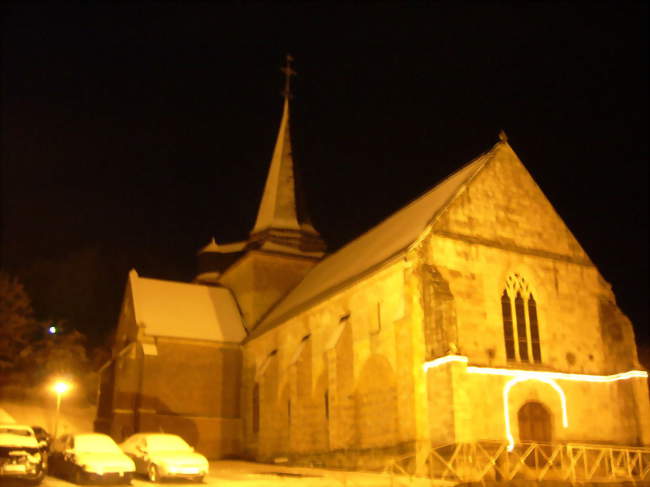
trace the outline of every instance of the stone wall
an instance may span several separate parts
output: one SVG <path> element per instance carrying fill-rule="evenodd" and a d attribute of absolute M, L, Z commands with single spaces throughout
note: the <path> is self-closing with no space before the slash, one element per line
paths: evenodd
<path fill-rule="evenodd" d="M 556 379 L 555 382 L 566 398 L 568 427 L 562 425 L 562 395 L 550 384 L 536 380 L 526 380 L 513 386 L 508 395 L 508 418 L 504 413 L 504 386 L 514 377 L 468 373 L 466 364 L 456 362 L 442 365 L 428 371 L 430 383 L 443 376 L 453 377 L 454 383 L 452 389 L 454 394 L 462 393 L 467 400 L 454 403 L 456 437 L 458 442 L 493 441 L 506 441 L 506 420 L 508 420 L 515 441 L 519 440 L 518 410 L 528 402 L 540 402 L 551 412 L 552 441 L 603 444 L 636 445 L 648 444 L 644 430 L 645 426 L 639 422 L 647 413 L 647 405 L 644 413 L 644 398 L 634 389 L 638 386 L 642 389 L 647 386 L 645 378 L 634 378 L 618 382 L 586 382 Z M 432 415 L 440 411 L 440 397 L 433 394 L 429 397 Z"/>
<path fill-rule="evenodd" d="M 284 457 L 321 462 L 337 457 L 340 464 L 341 452 L 348 452 L 350 462 L 378 461 L 378 453 L 395 450 L 397 444 L 415 441 L 414 409 L 412 335 L 408 328 L 396 327 L 395 323 L 404 318 L 403 287 L 403 265 L 399 263 L 380 272 L 375 276 L 342 292 L 332 299 L 302 314 L 247 344 L 245 349 L 244 370 L 243 412 L 247 455 L 263 460 Z M 260 385 L 260 431 L 256 435 L 252 430 L 252 389 L 256 380 Z"/>
<path fill-rule="evenodd" d="M 108 433 L 117 441 L 121 441 L 135 432 L 160 431 L 179 434 L 200 452 L 211 458 L 233 457 L 241 453 L 240 383 L 241 353 L 240 346 L 169 338 L 150 338 L 146 354 L 139 343 L 135 343 L 115 361 L 115 377 L 112 416 L 96 421 L 96 428 Z"/>
<path fill-rule="evenodd" d="M 315 264 L 317 260 L 296 256 L 290 256 L 259 251 L 249 251 L 226 271 L 220 278 L 220 283 L 232 290 L 235 295 L 246 324 L 251 328 L 269 308 L 294 287 Z"/>

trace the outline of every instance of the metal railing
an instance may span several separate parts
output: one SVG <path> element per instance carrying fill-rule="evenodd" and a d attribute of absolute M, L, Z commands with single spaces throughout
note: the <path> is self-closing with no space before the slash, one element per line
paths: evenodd
<path fill-rule="evenodd" d="M 564 444 L 518 443 L 512 451 L 508 451 L 506 442 L 494 442 L 485 441 L 473 443 L 461 443 L 432 447 L 420 457 L 421 465 L 417 466 L 415 456 L 392 459 L 384 471 L 392 476 L 425 476 L 433 480 L 441 480 L 463 482 L 508 481 L 516 479 L 541 480 L 558 480 L 574 482 L 629 482 L 633 484 L 650 480 L 650 448 L 568 443 Z"/>

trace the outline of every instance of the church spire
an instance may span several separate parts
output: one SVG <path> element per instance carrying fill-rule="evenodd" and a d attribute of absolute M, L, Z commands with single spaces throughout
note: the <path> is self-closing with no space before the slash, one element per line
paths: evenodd
<path fill-rule="evenodd" d="M 291 79 L 296 73 L 291 66 L 292 57 L 287 54 L 285 66 L 281 69 L 285 76 L 285 84 L 283 94 L 283 112 L 274 150 L 255 224 L 251 233 L 251 241 L 259 241 L 262 245 L 268 241 L 291 248 L 293 253 L 298 253 L 318 251 L 322 253 L 324 245 L 318 234 L 311 224 L 307 215 L 302 201 L 291 147 L 289 118 L 290 114 L 289 103 L 291 96 Z"/>

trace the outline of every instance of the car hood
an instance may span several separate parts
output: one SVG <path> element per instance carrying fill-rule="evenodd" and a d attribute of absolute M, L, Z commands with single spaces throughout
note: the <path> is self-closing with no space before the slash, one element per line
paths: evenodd
<path fill-rule="evenodd" d="M 8 433 L 2 433 L 0 436 L 0 446 L 7 447 L 17 447 L 38 448 L 38 443 L 34 437 L 25 436 L 12 434 Z"/>
<path fill-rule="evenodd" d="M 200 465 L 207 464 L 206 458 L 201 454 L 194 452 L 178 452 L 171 451 L 167 452 L 151 452 L 148 457 L 155 463 L 181 465 Z"/>
<path fill-rule="evenodd" d="M 120 453 L 98 452 L 76 452 L 76 463 L 93 469 L 98 468 L 108 468 L 123 471 L 134 471 L 135 467 L 133 461 L 127 456 Z"/>

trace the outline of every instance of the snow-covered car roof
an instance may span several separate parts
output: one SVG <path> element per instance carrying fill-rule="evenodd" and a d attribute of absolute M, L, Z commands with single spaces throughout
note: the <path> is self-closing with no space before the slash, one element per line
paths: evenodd
<path fill-rule="evenodd" d="M 0 424 L 0 446 L 38 447 L 38 442 L 31 427 L 26 425 L 12 424 Z"/>
<path fill-rule="evenodd" d="M 152 450 L 161 451 L 182 451 L 191 450 L 191 448 L 184 439 L 179 436 L 170 434 L 152 434 L 150 435 L 146 435 L 147 447 Z"/>
<path fill-rule="evenodd" d="M 121 451 L 115 442 L 108 435 L 95 433 L 90 433 L 86 434 L 82 434 L 74 435 L 74 448 L 76 451 L 93 452 L 104 452 L 108 453 L 115 452 L 121 452 Z"/>
<path fill-rule="evenodd" d="M 122 445 L 132 444 L 133 443 L 140 440 L 146 440 L 147 448 L 156 451 L 188 451 L 193 449 L 182 437 L 174 434 L 162 433 L 137 433 L 128 438 Z"/>

